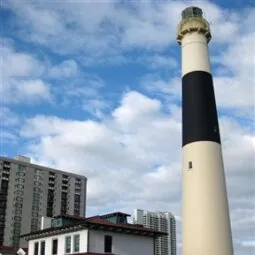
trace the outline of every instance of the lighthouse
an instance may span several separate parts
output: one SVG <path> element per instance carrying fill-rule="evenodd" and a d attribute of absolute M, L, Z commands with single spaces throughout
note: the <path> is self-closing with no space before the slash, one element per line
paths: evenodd
<path fill-rule="evenodd" d="M 208 48 L 208 44 L 211 39 L 211 35 L 209 23 L 203 18 L 203 14 L 201 9 L 197 7 L 188 7 L 182 13 L 182 18 L 178 26 L 177 37 L 177 41 L 181 47 L 182 59 L 182 149 L 183 155 L 182 172 L 183 189 L 182 200 L 182 223 L 183 255 L 233 255 L 233 248 L 225 176 L 220 135 L 210 62 Z"/>

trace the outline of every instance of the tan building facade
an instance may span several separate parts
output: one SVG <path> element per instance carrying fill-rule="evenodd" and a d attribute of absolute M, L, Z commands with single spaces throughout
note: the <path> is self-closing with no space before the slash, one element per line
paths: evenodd
<path fill-rule="evenodd" d="M 86 197 L 86 192 L 87 178 L 83 176 L 37 165 L 30 163 L 30 159 L 25 157 L 18 157 L 14 159 L 4 157 L 0 157 L 0 245 L 13 246 L 26 246 L 25 240 L 20 240 L 19 236 L 26 233 L 40 229 L 42 215 L 50 217 L 57 215 L 66 214 L 85 217 Z"/>

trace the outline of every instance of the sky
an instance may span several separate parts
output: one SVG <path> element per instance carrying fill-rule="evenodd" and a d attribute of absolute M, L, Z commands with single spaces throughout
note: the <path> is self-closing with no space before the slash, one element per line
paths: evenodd
<path fill-rule="evenodd" d="M 0 155 L 11 157 L 19 154 L 31 157 L 33 163 L 56 168 L 84 175 L 88 178 L 87 197 L 87 216 L 115 211 L 121 211 L 132 214 L 134 209 L 138 208 L 147 210 L 170 211 L 176 216 L 177 226 L 178 255 L 181 255 L 181 75 L 180 48 L 176 41 L 176 29 L 182 10 L 189 5 L 195 5 L 203 9 L 205 17 L 211 25 L 212 37 L 209 47 L 219 119 L 230 210 L 235 255 L 251 255 L 255 249 L 255 162 L 254 158 L 255 136 L 254 119 L 255 51 L 255 38 L 254 25 L 255 7 L 252 1 L 144 1 L 45 1 L 1 0 L 1 63 L 0 118 L 1 122 Z"/>

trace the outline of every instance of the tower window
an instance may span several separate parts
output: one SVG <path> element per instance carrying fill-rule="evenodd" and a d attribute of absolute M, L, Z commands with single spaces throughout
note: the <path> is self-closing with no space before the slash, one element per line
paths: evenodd
<path fill-rule="evenodd" d="M 192 161 L 189 161 L 189 165 L 188 168 L 191 169 L 193 168 L 192 163 Z"/>

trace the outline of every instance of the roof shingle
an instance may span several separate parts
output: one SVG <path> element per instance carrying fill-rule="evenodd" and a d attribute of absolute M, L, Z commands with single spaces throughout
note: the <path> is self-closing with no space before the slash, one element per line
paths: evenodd
<path fill-rule="evenodd" d="M 105 215 L 101 216 L 97 215 L 99 216 L 95 216 L 87 218 L 77 218 L 80 219 L 73 224 L 66 226 L 58 227 L 54 227 L 26 234 L 21 236 L 22 237 L 27 239 L 28 240 L 35 239 L 39 236 L 41 237 L 54 235 L 66 232 L 71 232 L 75 229 L 76 230 L 87 229 L 85 228 L 92 229 L 101 229 L 114 232 L 119 232 L 136 235 L 153 236 L 158 236 L 167 235 L 167 233 L 162 232 L 152 229 L 132 224 L 124 224 L 119 223 L 117 224 L 109 221 L 104 218 L 104 216 Z M 71 215 L 70 218 L 72 217 Z"/>

